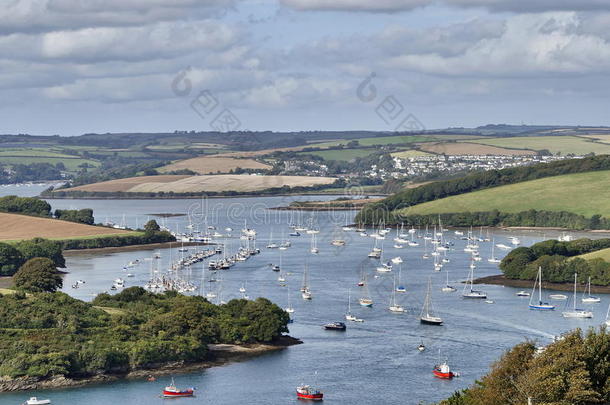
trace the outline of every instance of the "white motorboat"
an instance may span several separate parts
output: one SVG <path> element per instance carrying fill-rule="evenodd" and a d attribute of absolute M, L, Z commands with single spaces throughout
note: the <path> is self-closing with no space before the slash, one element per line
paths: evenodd
<path fill-rule="evenodd" d="M 25 401 L 23 405 L 42 405 L 51 404 L 51 400 L 47 399 L 39 399 L 36 397 L 31 397 L 31 398 Z"/>

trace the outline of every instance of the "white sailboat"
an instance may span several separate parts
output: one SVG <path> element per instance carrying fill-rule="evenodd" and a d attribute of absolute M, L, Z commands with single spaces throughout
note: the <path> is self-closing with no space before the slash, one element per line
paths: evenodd
<path fill-rule="evenodd" d="M 361 298 L 359 299 L 359 303 L 361 306 L 368 307 L 372 307 L 373 305 L 373 301 L 370 296 L 370 293 L 368 288 L 368 284 L 366 281 L 366 275 L 364 279 L 364 284 Z"/>
<path fill-rule="evenodd" d="M 356 322 L 364 322 L 364 320 L 360 318 L 358 318 L 351 313 L 351 291 L 352 290 L 348 289 L 348 310 L 346 314 L 345 315 L 345 319 L 349 321 Z"/>
<path fill-rule="evenodd" d="M 577 286 L 577 272 L 574 275 L 574 286 L 573 303 L 573 307 L 572 311 L 566 311 L 562 312 L 562 316 L 566 318 L 592 318 L 594 314 L 590 311 L 576 308 L 577 292 L 576 290 Z"/>
<path fill-rule="evenodd" d="M 380 256 L 381 264 L 376 268 L 377 272 L 384 273 L 391 272 L 392 270 L 392 261 L 390 261 L 384 262 L 383 255 L 383 245 L 382 248 L 380 252 Z"/>
<path fill-rule="evenodd" d="M 318 254 L 319 252 L 319 250 L 317 246 L 317 238 L 316 233 L 312 233 L 310 251 L 313 254 Z"/>
<path fill-rule="evenodd" d="M 491 251 L 491 255 L 489 259 L 488 258 L 488 262 L 493 263 L 500 263 L 501 261 L 500 259 L 496 258 L 495 253 L 495 240 L 492 240 Z"/>
<path fill-rule="evenodd" d="M 548 303 L 542 301 L 541 287 L 542 281 L 542 274 L 541 267 L 539 267 L 536 279 L 533 288 L 532 293 L 530 297 L 529 308 L 533 310 L 554 310 L 555 306 Z M 534 295 L 535 297 L 536 286 L 538 286 L 538 304 L 533 302 Z"/>
<path fill-rule="evenodd" d="M 279 247 L 279 245 L 274 242 L 273 241 L 273 232 L 271 229 L 270 233 L 269 242 L 267 246 L 265 246 L 269 249 L 275 249 Z"/>
<path fill-rule="evenodd" d="M 290 290 L 288 287 L 287 292 L 287 300 L 288 304 L 286 308 L 284 309 L 287 313 L 291 314 L 295 312 L 295 311 L 291 304 L 290 295 Z"/>
<path fill-rule="evenodd" d="M 457 290 L 457 289 L 449 284 L 448 269 L 446 272 L 446 285 L 440 290 L 443 292 L 456 292 Z"/>
<path fill-rule="evenodd" d="M 594 296 L 591 295 L 591 277 L 588 277 L 588 281 L 586 291 L 586 297 L 583 292 L 583 298 L 581 299 L 583 303 L 599 303 L 601 300 L 601 298 Z"/>
<path fill-rule="evenodd" d="M 392 292 L 391 295 L 391 299 L 389 307 L 389 310 L 394 313 L 401 313 L 405 311 L 404 308 L 396 303 L 396 280 L 394 279 Z"/>
<path fill-rule="evenodd" d="M 468 280 L 464 287 L 462 295 L 463 298 L 472 299 L 486 299 L 488 295 L 484 292 L 479 290 L 474 290 L 474 271 L 475 267 L 472 262 L 471 262 Z"/>
<path fill-rule="evenodd" d="M 399 265 L 398 280 L 398 284 L 395 288 L 395 291 L 401 293 L 407 292 L 406 291 L 406 287 L 403 285 L 401 281 L 402 265 Z"/>
<path fill-rule="evenodd" d="M 420 322 L 424 324 L 435 325 L 440 326 L 443 322 L 442 318 L 438 317 L 433 314 L 431 299 L 431 278 L 429 278 L 427 291 L 424 303 L 420 317 Z"/>
<path fill-rule="evenodd" d="M 605 320 L 605 325 L 610 327 L 610 304 L 609 304 Z"/>
<path fill-rule="evenodd" d="M 301 290 L 301 294 L 303 299 L 306 300 L 310 300 L 312 299 L 312 295 L 309 284 L 308 277 L 308 270 L 306 265 L 304 270 L 303 277 L 303 284 Z"/>

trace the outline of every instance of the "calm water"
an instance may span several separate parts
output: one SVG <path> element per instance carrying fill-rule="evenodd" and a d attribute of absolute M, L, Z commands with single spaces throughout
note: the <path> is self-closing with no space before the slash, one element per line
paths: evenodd
<path fill-rule="evenodd" d="M 264 249 L 272 233 L 275 242 L 279 242 L 283 233 L 288 240 L 288 223 L 307 220 L 312 215 L 265 210 L 290 202 L 294 197 L 215 199 L 207 201 L 208 223 L 224 233 L 224 227 L 232 227 L 234 237 L 225 239 L 229 250 L 235 250 L 241 241 L 237 238 L 245 220 L 258 231 L 257 245 L 263 253 L 220 273 L 222 283 L 206 283 L 206 287 L 221 285 L 223 300 L 239 297 L 238 288 L 245 283 L 249 297 L 266 296 L 285 308 L 289 294 L 295 311 L 289 334 L 303 340 L 304 344 L 247 361 L 175 377 L 179 386 L 195 386 L 200 390 L 196 399 L 180 399 L 174 401 L 202 404 L 282 404 L 295 402 L 294 387 L 303 382 L 312 382 L 317 371 L 317 384 L 325 393 L 325 402 L 347 404 L 375 404 L 435 402 L 474 382 L 509 347 L 528 338 L 547 344 L 553 336 L 572 328 L 594 326 L 603 322 L 610 297 L 603 295 L 601 303 L 592 305 L 595 316 L 593 320 L 571 320 L 562 318 L 560 312 L 565 304 L 558 300 L 556 312 L 538 312 L 527 310 L 528 299 L 515 296 L 516 289 L 498 286 L 483 287 L 495 304 L 461 300 L 461 282 L 468 275 L 469 253 L 462 252 L 465 244 L 451 231 L 445 234 L 455 245 L 442 272 L 434 272 L 431 259 L 423 259 L 423 239 L 419 247 L 393 248 L 393 232 L 384 240 L 384 260 L 400 255 L 403 259 L 402 280 L 408 291 L 396 296 L 408 312 L 394 315 L 387 310 L 395 272 L 379 275 L 375 271 L 377 262 L 366 257 L 373 246 L 373 239 L 341 231 L 340 227 L 353 218 L 356 212 L 316 213 L 314 218 L 322 230 L 318 236 L 319 255 L 309 254 L 310 234 L 291 239 L 293 246 L 282 253 L 282 266 L 287 274 L 288 287 L 281 287 L 277 281 L 278 274 L 270 270 L 269 263 L 279 263 L 281 251 Z M 113 279 L 126 276 L 122 266 L 137 258 L 143 263 L 129 270 L 136 277 L 126 279 L 128 286 L 141 285 L 149 278 L 152 250 L 100 255 L 82 254 L 68 257 L 64 291 L 85 301 L 111 286 Z M 155 213 L 191 213 L 187 216 L 167 218 L 166 225 L 173 229 L 183 229 L 190 219 L 194 223 L 202 222 L 201 202 L 196 200 L 140 200 L 118 201 L 84 200 L 50 200 L 54 208 L 93 208 L 98 220 L 124 221 L 129 225 L 140 224 Z M 157 397 L 167 379 L 161 377 L 157 382 L 133 381 L 66 390 L 0 394 L 0 404 L 18 404 L 31 395 L 52 399 L 53 404 L 160 404 L 165 401 Z M 429 277 L 433 285 L 433 308 L 446 322 L 440 327 L 421 325 L 418 320 Z M 347 306 L 348 288 L 352 296 L 352 312 L 366 321 L 360 324 L 349 323 L 346 333 L 324 331 L 320 325 L 330 321 L 342 321 Z M 431 371 L 439 356 L 439 351 L 462 376 L 451 381 L 433 379 Z M 508 236 L 518 236 L 524 246 L 558 234 L 512 233 L 496 230 L 491 233 L 496 242 L 509 245 Z M 361 289 L 356 286 L 362 267 L 367 272 L 374 308 L 362 308 L 357 303 Z M 480 242 L 483 260 L 477 263 L 476 276 L 498 274 L 497 265 L 486 262 L 491 250 L 491 242 Z M 308 265 L 314 299 L 309 303 L 301 299 L 299 291 L 304 264 Z M 156 263 L 163 272 L 171 258 L 179 255 L 177 249 L 164 249 Z M 447 269 L 451 283 L 458 288 L 458 293 L 443 293 L 439 290 L 445 283 Z M 347 246 L 338 249 L 328 243 L 338 234 L 347 240 Z M 202 275 L 202 265 L 196 265 L 189 275 L 198 285 Z M 80 279 L 87 282 L 74 290 L 69 286 Z M 416 348 L 423 341 L 428 349 L 421 354 Z M 506 252 L 496 248 L 496 256 L 502 257 Z"/>

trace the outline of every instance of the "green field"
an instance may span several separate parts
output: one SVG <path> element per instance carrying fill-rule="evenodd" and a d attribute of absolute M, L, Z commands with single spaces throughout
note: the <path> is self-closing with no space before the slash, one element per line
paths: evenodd
<path fill-rule="evenodd" d="M 313 155 L 318 156 L 326 160 L 331 160 L 348 161 L 358 157 L 364 157 L 369 155 L 377 151 L 375 148 L 355 148 L 353 149 L 347 149 L 327 150 L 321 151 L 303 152 L 297 153 L 300 155 L 306 154 L 307 155 Z"/>
<path fill-rule="evenodd" d="M 41 157 L 64 158 L 78 158 L 78 156 L 70 155 L 65 154 L 52 151 L 48 149 L 42 149 L 34 148 L 30 149 L 24 148 L 9 148 L 7 149 L 0 150 L 0 157 L 4 156 L 9 157 Z"/>
<path fill-rule="evenodd" d="M 406 158 L 424 156 L 430 156 L 434 154 L 417 150 L 405 150 L 403 151 L 402 151 L 391 153 L 392 158 L 393 157 L 402 158 Z"/>
<path fill-rule="evenodd" d="M 311 147 L 318 147 L 323 148 L 334 147 L 340 145 L 345 145 L 351 141 L 358 141 L 360 146 L 387 145 L 396 145 L 438 141 L 457 140 L 462 140 L 478 138 L 478 137 L 466 135 L 403 135 L 397 136 L 392 136 L 372 137 L 355 139 L 331 141 L 332 142 L 314 143 L 310 144 Z"/>
<path fill-rule="evenodd" d="M 471 143 L 475 143 L 500 147 L 516 149 L 541 150 L 547 149 L 554 154 L 560 153 L 564 155 L 570 154 L 583 155 L 590 153 L 601 154 L 610 154 L 610 145 L 585 138 L 573 136 L 539 136 L 535 137 L 521 137 L 501 138 L 481 139 L 470 141 Z"/>
<path fill-rule="evenodd" d="M 6 156 L 0 156 L 0 165 L 4 164 L 9 165 L 20 164 L 43 163 L 49 163 L 54 165 L 60 162 L 64 164 L 67 170 L 72 171 L 77 171 L 79 165 L 86 163 L 96 167 L 100 165 L 100 162 L 94 160 L 81 158 L 74 156 L 68 158 L 44 157 L 22 156 L 24 157 Z"/>
<path fill-rule="evenodd" d="M 601 258 L 606 261 L 610 263 L 610 248 L 606 249 L 604 249 L 593 252 L 578 256 L 576 256 L 584 259 L 587 260 L 598 258 Z"/>
<path fill-rule="evenodd" d="M 530 209 L 554 211 L 566 211 L 590 217 L 596 214 L 600 214 L 604 217 L 610 217 L 610 171 L 598 171 L 552 177 L 497 187 L 449 197 L 421 204 L 402 210 L 403 215 L 467 212 L 481 212 L 495 210 L 510 213 L 525 211 Z"/>

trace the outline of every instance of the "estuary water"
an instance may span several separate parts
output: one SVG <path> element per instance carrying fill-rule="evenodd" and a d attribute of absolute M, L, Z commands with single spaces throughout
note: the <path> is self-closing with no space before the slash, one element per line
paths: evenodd
<path fill-rule="evenodd" d="M 589 320 L 563 319 L 560 314 L 567 301 L 554 301 L 558 309 L 550 312 L 528 311 L 528 298 L 517 297 L 515 288 L 496 286 L 480 286 L 493 302 L 461 299 L 462 282 L 469 274 L 470 254 L 463 251 L 466 243 L 451 229 L 443 235 L 453 245 L 441 272 L 434 271 L 432 259 L 424 259 L 424 239 L 418 239 L 418 247 L 393 248 L 394 230 L 376 244 L 383 249 L 383 260 L 402 257 L 401 281 L 407 292 L 396 294 L 396 301 L 407 310 L 402 315 L 388 311 L 394 279 L 398 274 L 398 264 L 388 273 L 377 273 L 378 260 L 366 258 L 376 242 L 373 238 L 340 229 L 352 220 L 356 211 L 304 213 L 268 210 L 297 199 L 326 199 L 335 197 L 303 196 L 193 200 L 48 200 L 55 208 L 94 208 L 97 222 L 110 221 L 134 227 L 153 217 L 172 230 L 183 230 L 190 223 L 200 227 L 215 226 L 218 233 L 232 235 L 218 240 L 230 253 L 246 242 L 238 238 L 245 221 L 258 232 L 256 244 L 262 253 L 215 275 L 220 281 L 204 283 L 206 291 L 213 289 L 226 301 L 240 296 L 239 288 L 244 285 L 250 298 L 267 297 L 284 308 L 290 301 L 295 310 L 289 335 L 302 339 L 305 343 L 243 362 L 175 376 L 177 385 L 198 387 L 197 398 L 171 400 L 187 404 L 276 404 L 297 403 L 293 389 L 301 383 L 314 383 L 325 392 L 325 403 L 350 404 L 412 404 L 436 402 L 469 385 L 486 373 L 489 367 L 506 349 L 528 338 L 546 345 L 555 336 L 574 328 L 603 324 L 610 297 L 603 294 L 601 303 L 591 305 L 595 317 Z M 123 277 L 127 286 L 144 285 L 154 270 L 165 273 L 171 259 L 181 256 L 177 247 L 159 250 L 161 259 L 151 260 L 152 250 L 97 254 L 86 253 L 68 256 L 63 291 L 77 298 L 91 300 L 96 293 L 109 290 L 114 278 Z M 55 405 L 80 404 L 97 405 L 119 403 L 139 405 L 167 403 L 158 394 L 171 377 L 161 377 L 155 382 L 136 380 L 71 389 L 0 394 L 0 404 L 19 404 L 31 396 L 50 398 Z M 525 247 L 558 233 L 510 232 L 495 229 L 488 232 L 496 244 L 512 245 L 508 237 L 518 237 Z M 432 285 L 432 303 L 435 313 L 444 319 L 443 326 L 420 325 L 419 318 L 429 279 Z M 317 237 L 318 255 L 310 254 L 311 236 L 302 232 L 301 237 L 290 237 L 288 223 L 311 222 L 321 230 Z M 497 264 L 487 262 L 493 248 L 491 242 L 479 242 L 482 261 L 476 262 L 475 277 L 498 274 Z M 348 302 L 348 289 L 351 293 L 352 312 L 364 323 L 348 323 L 345 333 L 322 330 L 323 323 L 344 320 Z M 434 379 L 432 369 L 441 356 L 461 375 L 450 381 Z M 373 308 L 360 307 L 358 301 L 363 289 L 357 285 L 362 273 L 366 274 L 369 292 L 374 302 Z M 299 291 L 305 266 L 308 270 L 313 298 L 310 302 L 302 300 Z M 195 265 L 184 275 L 198 285 L 211 276 L 203 273 L 204 263 Z M 282 288 L 269 264 L 279 264 L 281 260 L 287 283 Z M 278 243 L 285 239 L 293 245 L 285 251 L 264 248 L 271 241 Z M 448 271 L 449 282 L 459 291 L 445 294 L 440 290 L 446 283 Z M 330 241 L 337 238 L 346 239 L 345 247 L 331 246 Z M 124 265 L 139 258 L 140 264 L 123 271 Z M 151 214 L 187 214 L 162 219 Z M 495 255 L 500 258 L 508 251 L 496 248 Z M 75 289 L 70 286 L 78 280 L 86 281 Z M 416 347 L 423 342 L 427 349 L 420 353 Z M 126 272 L 135 276 L 126 279 Z"/>

